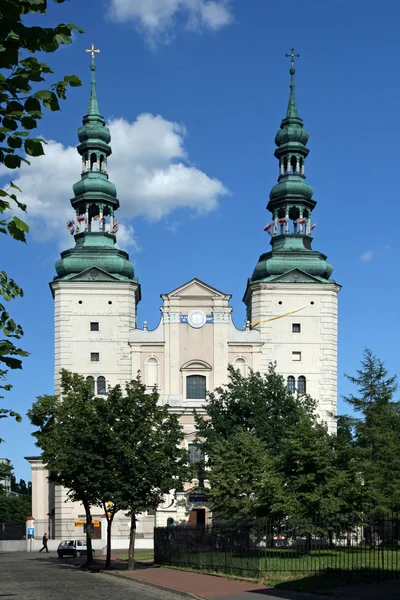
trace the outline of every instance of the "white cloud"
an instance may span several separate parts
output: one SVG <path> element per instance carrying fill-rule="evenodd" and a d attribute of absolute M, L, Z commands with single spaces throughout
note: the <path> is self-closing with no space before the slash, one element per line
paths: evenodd
<path fill-rule="evenodd" d="M 361 261 L 367 263 L 365 262 L 370 262 L 374 256 L 374 251 L 372 250 L 368 250 L 361 255 L 360 258 Z"/>
<path fill-rule="evenodd" d="M 170 40 L 174 28 L 182 21 L 184 28 L 199 31 L 208 29 L 215 31 L 233 22 L 233 16 L 230 6 L 232 0 L 111 0 L 111 5 L 109 9 L 109 14 L 114 21 L 119 22 L 132 21 L 140 31 L 144 33 L 148 40 L 153 43 L 162 41 L 166 42 Z"/>
<path fill-rule="evenodd" d="M 121 205 L 116 217 L 120 224 L 118 239 L 120 246 L 137 245 L 132 224 L 126 221 L 138 215 L 143 215 L 152 220 L 158 220 L 181 208 L 189 209 L 195 215 L 212 211 L 217 207 L 219 198 L 229 193 L 223 184 L 187 162 L 188 157 L 184 145 L 186 130 L 184 126 L 150 114 L 141 114 L 133 124 L 121 118 L 109 122 L 113 153 L 109 160 L 110 179 L 116 186 Z M 42 240 L 57 238 L 62 247 L 73 246 L 73 241 L 65 226 L 67 219 L 74 215 L 69 201 L 73 196 L 72 186 L 80 177 L 81 159 L 74 147 L 66 147 L 55 141 L 49 141 L 45 147 L 45 155 L 31 160 L 31 166 L 23 164 L 14 181 L 23 191 L 20 199 L 28 205 L 28 221 L 34 238 Z M 10 175 L 10 171 L 3 168 L 0 173 Z"/>

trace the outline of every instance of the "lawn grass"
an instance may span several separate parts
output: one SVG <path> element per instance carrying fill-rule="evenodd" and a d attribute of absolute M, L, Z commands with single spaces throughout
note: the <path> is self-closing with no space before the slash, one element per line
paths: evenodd
<path fill-rule="evenodd" d="M 135 551 L 134 557 L 136 562 L 137 561 L 146 561 L 153 562 L 154 558 L 154 554 L 153 550 L 137 550 L 139 551 Z M 119 557 L 120 560 L 127 561 L 128 559 L 128 554 L 124 554 L 120 556 Z"/>
<path fill-rule="evenodd" d="M 347 577 L 354 573 L 371 576 L 400 572 L 400 550 L 384 548 L 371 551 L 367 548 L 349 548 L 315 549 L 308 553 L 289 549 L 262 549 L 258 552 L 244 555 L 221 551 L 217 552 L 176 551 L 166 562 L 171 566 L 185 567 L 247 577 L 271 577 L 283 573 L 287 576 L 301 577 L 314 576 L 324 573 L 335 575 L 344 573 Z"/>

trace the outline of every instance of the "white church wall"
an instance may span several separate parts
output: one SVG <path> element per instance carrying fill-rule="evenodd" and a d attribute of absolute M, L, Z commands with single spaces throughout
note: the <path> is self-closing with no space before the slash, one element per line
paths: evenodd
<path fill-rule="evenodd" d="M 278 372 L 285 377 L 294 376 L 297 384 L 299 376 L 306 376 L 306 390 L 318 403 L 318 413 L 328 424 L 330 431 L 336 431 L 335 421 L 329 417 L 329 412 L 336 414 L 337 406 L 337 322 L 338 300 L 337 295 L 340 288 L 337 284 L 289 283 L 259 283 L 253 287 L 253 299 L 252 322 L 264 321 L 271 317 L 302 309 L 297 312 L 269 322 L 264 322 L 253 326 L 259 329 L 264 343 L 262 355 L 262 370 L 266 371 L 270 362 L 276 361 Z M 301 333 L 293 333 L 292 324 L 300 324 Z"/>
<path fill-rule="evenodd" d="M 68 281 L 57 281 L 52 283 L 55 302 L 55 392 L 59 393 L 59 372 L 63 368 L 88 376 L 105 376 L 107 385 L 123 384 L 131 378 L 131 352 L 128 344 L 130 332 L 135 326 L 136 318 L 136 304 L 135 300 L 136 284 L 122 282 Z M 90 331 L 92 321 L 99 324 L 99 331 Z M 98 354 L 98 360 L 93 360 L 94 355 Z"/>

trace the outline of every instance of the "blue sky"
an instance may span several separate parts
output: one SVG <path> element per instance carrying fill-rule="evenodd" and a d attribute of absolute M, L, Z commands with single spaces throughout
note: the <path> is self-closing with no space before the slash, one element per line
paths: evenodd
<path fill-rule="evenodd" d="M 160 296 L 196 276 L 232 296 L 234 323 L 242 327 L 245 315 L 242 299 L 246 283 L 261 253 L 269 249 L 269 236 L 262 231 L 269 218 L 265 209 L 270 189 L 277 180 L 278 165 L 273 155 L 275 134 L 286 111 L 289 89 L 289 62 L 284 55 L 293 46 L 302 56 L 297 62 L 296 91 L 299 112 L 310 135 L 307 174 L 317 199 L 313 248 L 324 252 L 335 269 L 332 277 L 341 284 L 339 322 L 339 395 L 347 394 L 350 388 L 342 373 L 355 373 L 365 347 L 371 347 L 393 373 L 397 372 L 398 304 L 397 264 L 399 249 L 396 215 L 398 209 L 399 65 L 398 39 L 400 8 L 398 1 L 340 0 L 328 3 L 317 0 L 274 2 L 267 0 L 115 0 L 71 0 L 63 5 L 50 4 L 45 23 L 51 25 L 61 21 L 77 23 L 86 33 L 74 36 L 74 43 L 47 57 L 57 76 L 74 73 L 82 78 L 83 87 L 71 89 L 61 112 L 45 115 L 38 132 L 50 141 L 44 156 L 18 175 L 28 203 L 31 232 L 27 246 L 2 238 L 2 267 L 22 285 L 26 296 L 9 307 L 25 329 L 22 346 L 31 352 L 22 371 L 9 374 L 13 389 L 1 403 L 25 414 L 38 395 L 53 392 L 53 302 L 48 284 L 55 274 L 54 265 L 61 249 L 71 246 L 64 224 L 71 212 L 72 184 L 80 178 L 79 160 L 75 156 L 77 131 L 87 107 L 91 61 L 84 51 L 93 42 L 101 49 L 96 74 L 100 110 L 111 125 L 113 154 L 109 161 L 112 181 L 116 184 L 120 201 L 121 247 L 129 251 L 143 291 L 138 313 L 139 327 L 145 319 L 152 329 L 159 321 Z M 37 452 L 26 417 L 21 425 L 5 419 L 0 422 L 5 443 L 0 446 L 0 455 L 11 458 L 18 477 L 30 478 L 30 469 L 23 457 Z M 339 412 L 346 410 L 339 399 Z"/>

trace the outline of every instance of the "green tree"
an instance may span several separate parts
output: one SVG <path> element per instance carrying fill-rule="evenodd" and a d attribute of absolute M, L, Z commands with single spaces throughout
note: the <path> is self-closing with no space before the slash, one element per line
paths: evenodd
<path fill-rule="evenodd" d="M 87 563 L 93 562 L 92 541 L 92 522 L 91 507 L 98 504 L 100 500 L 98 481 L 99 466 L 101 466 L 104 455 L 110 449 L 105 447 L 103 440 L 98 434 L 104 424 L 96 422 L 99 416 L 97 405 L 98 399 L 94 397 L 90 383 L 86 382 L 82 376 L 63 370 L 61 374 L 61 397 L 45 395 L 39 397 L 27 414 L 31 422 L 38 429 L 32 434 L 36 439 L 36 444 L 42 451 L 42 458 L 49 471 L 49 482 L 55 485 L 61 485 L 67 489 L 68 498 L 72 501 L 77 501 L 83 504 L 86 516 L 87 548 Z"/>
<path fill-rule="evenodd" d="M 264 442 L 269 453 L 274 454 L 279 450 L 282 440 L 299 422 L 299 410 L 301 405 L 314 406 L 307 396 L 301 401 L 288 390 L 283 377 L 276 372 L 276 365 L 270 364 L 266 375 L 251 371 L 248 377 L 244 377 L 232 365 L 228 366 L 229 383 L 209 393 L 205 408 L 206 416 L 196 416 L 196 428 L 204 454 L 210 455 L 213 445 L 217 440 L 230 438 L 233 432 L 238 428 L 253 434 Z"/>
<path fill-rule="evenodd" d="M 33 55 L 38 52 L 52 53 L 62 45 L 71 43 L 73 30 L 83 31 L 74 25 L 62 23 L 53 28 L 26 25 L 25 20 L 30 14 L 41 14 L 45 18 L 48 0 L 2 0 L 0 4 L 0 165 L 12 170 L 19 168 L 22 162 L 30 164 L 26 156 L 39 156 L 44 154 L 43 139 L 30 136 L 32 131 L 36 129 L 45 109 L 56 111 L 60 109 L 59 99 L 65 99 L 67 86 L 80 86 L 80 80 L 74 75 L 67 75 L 62 80 L 51 83 L 45 90 L 40 86 L 53 71 L 47 63 L 40 61 Z M 13 343 L 24 335 L 21 326 L 15 323 L 3 303 L 0 303 L 0 380 L 5 380 L 8 369 L 22 369 L 22 358 L 29 354 Z M 16 192 L 22 192 L 11 182 L 7 189 L 0 189 L 0 233 L 7 234 L 17 240 L 25 242 L 29 227 L 19 216 L 10 214 L 16 208 L 26 213 L 26 205 L 18 200 Z M 23 290 L 6 272 L 0 271 L 0 294 L 5 302 L 23 295 Z M 20 415 L 12 410 L 0 408 L 0 419 L 11 415 L 20 421 Z M 11 388 L 11 384 L 2 384 L 0 388 L 7 391 Z M 65 0 L 54 0 L 60 5 Z"/>
<path fill-rule="evenodd" d="M 365 513 L 386 514 L 400 511 L 400 402 L 394 398 L 398 387 L 396 376 L 389 376 L 383 362 L 373 354 L 370 349 L 365 349 L 361 364 L 354 377 L 347 375 L 348 380 L 357 387 L 357 393 L 348 395 L 345 399 L 352 407 L 356 413 L 356 417 L 347 417 L 350 424 L 349 431 L 352 437 L 351 442 L 355 449 L 355 467 L 361 475 L 362 480 L 363 502 L 362 506 Z"/>
<path fill-rule="evenodd" d="M 209 401 L 205 407 L 206 415 L 196 417 L 198 442 L 207 458 L 208 477 L 211 487 L 209 495 L 211 509 L 226 520 L 239 520 L 251 522 L 263 516 L 279 519 L 290 517 L 308 524 L 317 517 L 336 521 L 344 508 L 340 492 L 343 475 L 336 461 L 335 436 L 329 435 L 326 427 L 316 416 L 316 406 L 312 399 L 306 396 L 295 396 L 288 391 L 283 377 L 276 373 L 276 367 L 271 364 L 265 376 L 252 372 L 246 379 L 230 366 L 229 371 L 229 383 L 209 395 Z"/>
<path fill-rule="evenodd" d="M 264 443 L 255 435 L 238 427 L 227 439 L 222 438 L 216 439 L 212 446 L 212 465 L 206 475 L 210 485 L 207 494 L 214 521 L 233 522 L 248 524 L 267 512 L 263 490 L 267 477 L 271 486 L 275 477 L 279 478 L 273 468 L 271 471 L 271 462 Z"/>
<path fill-rule="evenodd" d="M 176 415 L 169 415 L 167 407 L 158 406 L 159 397 L 157 391 L 148 394 L 139 377 L 126 385 L 126 394 L 119 385 L 109 390 L 105 396 L 94 397 L 91 386 L 82 376 L 63 370 L 61 374 L 61 397 L 49 396 L 39 397 L 28 414 L 32 424 L 39 428 L 33 433 L 42 452 L 42 458 L 49 471 L 49 480 L 52 484 L 65 486 L 69 500 L 83 502 L 86 514 L 88 553 L 88 563 L 93 560 L 91 544 L 91 508 L 96 505 L 103 508 L 107 518 L 107 567 L 111 557 L 111 527 L 116 513 L 121 510 L 129 512 L 131 516 L 129 567 L 133 568 L 136 521 L 136 514 L 151 508 L 155 509 L 162 500 L 164 494 L 172 489 L 179 490 L 186 479 L 188 460 L 187 452 L 180 447 L 183 440 L 183 432 Z"/>
<path fill-rule="evenodd" d="M 7 523 L 13 524 L 14 523 L 23 523 L 26 521 L 26 517 L 31 515 L 32 505 L 31 497 L 27 496 L 23 496 L 13 497 L 0 491 L 0 507 L 1 521 Z"/>
<path fill-rule="evenodd" d="M 107 395 L 97 399 L 96 409 L 99 417 L 95 422 L 100 424 L 104 451 L 101 463 L 97 467 L 97 473 L 101 503 L 107 516 L 107 554 L 106 565 L 110 566 L 111 554 L 111 527 L 113 518 L 118 510 L 125 510 L 130 514 L 131 522 L 128 568 L 133 570 L 137 514 L 150 509 L 155 510 L 162 501 L 164 495 L 172 490 L 179 491 L 188 476 L 188 455 L 186 450 L 181 447 L 183 440 L 183 431 L 177 416 L 168 412 L 168 406 L 159 406 L 159 395 L 156 389 L 148 393 L 139 376 L 126 385 L 124 394 L 120 386 L 110 389 Z M 112 502 L 110 512 L 107 507 L 108 501 Z"/>

